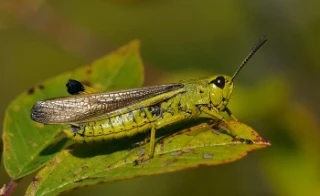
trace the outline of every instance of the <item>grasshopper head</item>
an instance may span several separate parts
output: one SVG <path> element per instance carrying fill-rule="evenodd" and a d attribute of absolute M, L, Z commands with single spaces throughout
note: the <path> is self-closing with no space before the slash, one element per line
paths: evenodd
<path fill-rule="evenodd" d="M 225 109 L 231 96 L 233 89 L 233 80 L 244 66 L 260 47 L 267 41 L 265 37 L 262 37 L 254 46 L 248 55 L 243 61 L 240 65 L 238 69 L 234 74 L 232 77 L 231 77 L 224 75 L 220 75 L 209 78 L 208 85 L 209 93 L 209 97 L 211 102 L 214 107 L 220 111 L 226 110 Z"/>
<path fill-rule="evenodd" d="M 233 89 L 233 82 L 231 77 L 224 75 L 216 75 L 218 76 L 211 77 L 209 80 L 208 88 L 209 90 L 209 94 L 210 100 L 214 107 L 218 109 L 219 111 L 223 111 L 227 105 L 232 93 Z"/>

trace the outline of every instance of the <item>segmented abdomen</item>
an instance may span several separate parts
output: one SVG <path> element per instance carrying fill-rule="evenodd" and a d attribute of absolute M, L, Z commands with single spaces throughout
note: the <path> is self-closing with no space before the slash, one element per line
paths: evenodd
<path fill-rule="evenodd" d="M 135 110 L 127 113 L 102 120 L 85 123 L 81 124 L 78 126 L 73 126 L 69 129 L 63 131 L 71 138 L 78 142 L 87 142 L 104 140 L 115 139 L 134 135 L 151 129 L 152 123 L 161 117 L 161 111 L 160 107 L 156 105 L 144 108 L 140 108 L 139 110 Z"/>

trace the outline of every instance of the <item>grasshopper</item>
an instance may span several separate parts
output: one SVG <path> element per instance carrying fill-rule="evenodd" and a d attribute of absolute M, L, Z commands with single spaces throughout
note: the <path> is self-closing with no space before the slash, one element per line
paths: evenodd
<path fill-rule="evenodd" d="M 67 84 L 68 91 L 72 96 L 55 98 L 37 102 L 31 110 L 31 119 L 37 122 L 48 124 L 67 124 L 72 125 L 64 131 L 67 136 L 78 142 L 88 142 L 115 139 L 130 136 L 150 130 L 150 146 L 149 151 L 142 159 L 147 160 L 153 157 L 155 144 L 156 131 L 166 126 L 197 118 L 207 118 L 212 120 L 216 123 L 222 123 L 227 126 L 228 131 L 233 138 L 237 137 L 235 131 L 228 127 L 227 121 L 221 116 L 220 112 L 226 112 L 232 120 L 237 120 L 227 106 L 233 90 L 233 81 L 236 76 L 253 55 L 267 40 L 263 36 L 255 45 L 236 71 L 232 77 L 224 75 L 218 75 L 210 77 L 183 81 L 176 83 L 109 92 L 99 92 L 75 80 L 69 80 Z"/>

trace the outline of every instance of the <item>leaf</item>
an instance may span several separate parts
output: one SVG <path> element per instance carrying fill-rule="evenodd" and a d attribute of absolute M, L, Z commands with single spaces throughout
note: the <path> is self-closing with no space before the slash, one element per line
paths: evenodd
<path fill-rule="evenodd" d="M 103 182 L 109 182 L 141 176 L 170 172 L 196 167 L 223 164 L 237 160 L 245 156 L 250 152 L 270 145 L 270 143 L 262 138 L 251 128 L 239 122 L 229 122 L 228 124 L 236 131 L 238 135 L 244 138 L 253 140 L 253 144 L 248 144 L 238 140 L 234 140 L 220 128 L 210 129 L 207 124 L 201 124 L 195 127 L 187 129 L 177 133 L 158 140 L 155 150 L 155 156 L 151 159 L 141 164 L 135 166 L 133 163 L 137 158 L 147 152 L 149 144 L 134 148 L 130 150 L 127 148 L 118 149 L 123 146 L 119 140 L 110 141 L 97 144 L 79 145 L 71 149 L 65 149 L 58 153 L 56 157 L 39 172 L 28 188 L 27 195 L 56 195 L 65 191 L 80 187 L 91 185 Z"/>
<path fill-rule="evenodd" d="M 61 126 L 47 126 L 34 122 L 30 118 L 30 110 L 36 101 L 59 96 L 67 96 L 65 84 L 71 78 L 79 80 L 87 84 L 100 90 L 110 90 L 136 87 L 141 85 L 143 81 L 142 65 L 138 50 L 140 44 L 136 41 L 132 42 L 109 55 L 98 60 L 91 65 L 82 67 L 74 71 L 62 74 L 31 88 L 27 91 L 23 93 L 12 102 L 8 107 L 5 115 L 3 136 L 4 148 L 3 159 L 6 170 L 13 179 L 18 179 L 38 169 L 48 162 L 55 154 L 61 150 L 66 140 L 62 140 L 56 143 L 56 137 L 61 131 Z"/>

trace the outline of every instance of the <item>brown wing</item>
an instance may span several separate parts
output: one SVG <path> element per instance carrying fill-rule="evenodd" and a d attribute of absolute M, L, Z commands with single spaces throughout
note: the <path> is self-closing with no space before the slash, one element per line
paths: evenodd
<path fill-rule="evenodd" d="M 34 106 L 31 111 L 31 118 L 35 121 L 47 124 L 70 124 L 74 123 L 87 122 L 95 116 L 106 114 L 119 109 L 142 101 L 152 97 L 177 90 L 183 88 L 183 84 L 166 84 L 168 85 L 163 85 L 133 89 L 110 92 L 99 93 L 79 95 L 50 99 L 42 101 L 38 101 Z M 160 98 L 158 102 L 162 101 Z M 180 91 L 176 92 L 179 93 Z"/>

